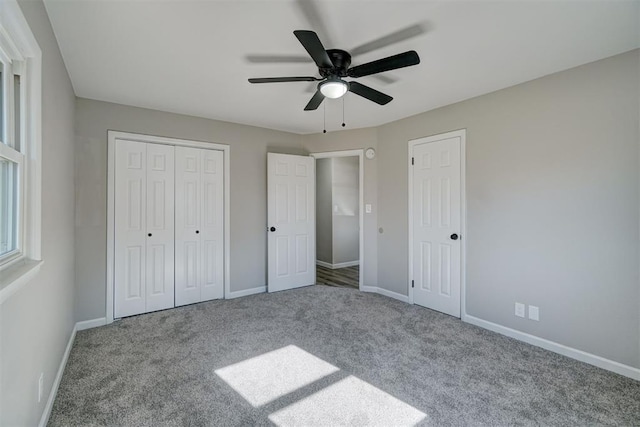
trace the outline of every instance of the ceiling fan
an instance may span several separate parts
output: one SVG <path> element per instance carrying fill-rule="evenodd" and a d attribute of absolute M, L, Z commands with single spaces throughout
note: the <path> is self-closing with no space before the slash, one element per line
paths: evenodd
<path fill-rule="evenodd" d="M 306 30 L 295 30 L 294 34 L 306 50 L 318 67 L 320 78 L 310 76 L 306 77 L 284 77 L 250 78 L 249 83 L 264 83 L 297 82 L 301 81 L 310 82 L 319 81 L 316 92 L 303 110 L 308 111 L 317 109 L 325 97 L 334 99 L 342 97 L 348 91 L 372 101 L 380 105 L 384 105 L 390 102 L 393 98 L 366 85 L 353 81 L 344 81 L 344 77 L 357 78 L 415 65 L 420 64 L 420 59 L 416 51 L 409 51 L 360 65 L 350 68 L 351 62 L 351 55 L 346 51 L 338 49 L 332 49 L 326 50 L 315 32 Z"/>

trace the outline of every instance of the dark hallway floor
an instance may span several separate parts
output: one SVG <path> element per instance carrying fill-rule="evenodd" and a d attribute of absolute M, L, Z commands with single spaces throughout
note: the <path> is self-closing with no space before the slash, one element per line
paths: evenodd
<path fill-rule="evenodd" d="M 359 266 L 355 266 L 336 269 L 331 269 L 317 265 L 317 272 L 316 283 L 336 287 L 341 287 L 359 289 Z"/>

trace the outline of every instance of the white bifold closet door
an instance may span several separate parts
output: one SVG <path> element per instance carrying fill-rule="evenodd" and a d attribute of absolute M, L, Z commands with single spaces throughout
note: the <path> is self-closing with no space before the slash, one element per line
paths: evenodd
<path fill-rule="evenodd" d="M 224 297 L 224 288 L 223 218 L 224 212 L 223 184 L 224 170 L 223 152 L 218 151 L 185 147 L 175 147 L 176 182 L 175 274 L 175 305 L 179 306 Z"/>
<path fill-rule="evenodd" d="M 116 318 L 174 307 L 174 146 L 118 140 L 116 144 L 116 153 L 115 192 L 117 196 L 115 204 L 115 269 L 114 273 L 115 283 L 114 313 Z"/>

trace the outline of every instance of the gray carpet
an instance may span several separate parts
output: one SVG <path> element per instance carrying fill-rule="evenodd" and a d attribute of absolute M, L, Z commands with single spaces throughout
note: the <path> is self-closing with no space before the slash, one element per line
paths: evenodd
<path fill-rule="evenodd" d="M 344 288 L 313 286 L 302 289 L 199 304 L 125 319 L 110 325 L 78 333 L 57 395 L 49 425 L 205 426 L 264 425 L 397 425 L 401 424 L 440 425 L 601 425 L 640 425 L 640 383 L 462 322 L 448 316 L 377 295 Z"/>

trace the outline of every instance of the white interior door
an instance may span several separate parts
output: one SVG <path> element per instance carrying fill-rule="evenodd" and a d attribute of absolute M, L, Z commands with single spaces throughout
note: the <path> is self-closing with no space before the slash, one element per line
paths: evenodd
<path fill-rule="evenodd" d="M 114 312 L 116 318 L 138 314 L 145 312 L 146 278 L 146 236 L 145 232 L 146 210 L 146 147 L 145 143 L 118 140 L 116 144 L 115 155 L 116 159 L 115 190 L 117 199 L 115 205 L 114 275 L 115 290 L 114 299 Z"/>
<path fill-rule="evenodd" d="M 146 312 L 169 308 L 174 306 L 174 146 L 155 144 L 147 144 L 146 223 Z"/>
<path fill-rule="evenodd" d="M 201 267 L 202 258 L 200 245 L 199 232 L 201 209 L 201 183 L 200 178 L 202 162 L 200 149 L 185 147 L 175 147 L 176 186 L 175 239 L 175 305 L 177 306 L 199 302 L 201 295 L 200 291 Z"/>
<path fill-rule="evenodd" d="M 223 153 L 219 151 L 176 146 L 175 162 L 176 174 L 176 192 L 175 275 L 176 279 L 175 290 L 175 305 L 179 306 L 224 297 L 224 166 Z"/>
<path fill-rule="evenodd" d="M 460 318 L 461 252 L 460 236 L 461 224 L 461 137 L 454 137 L 439 139 L 432 137 L 430 141 L 413 146 L 412 187 L 412 278 L 414 282 L 413 295 L 414 303 Z"/>
<path fill-rule="evenodd" d="M 117 198 L 115 205 L 115 302 L 114 313 L 116 318 L 174 307 L 174 172 L 173 147 L 169 146 L 122 140 L 116 142 L 116 158 L 115 191 Z"/>
<path fill-rule="evenodd" d="M 223 298 L 224 294 L 224 229 L 223 225 L 224 217 L 224 199 L 223 195 L 224 187 L 224 163 L 222 151 L 201 150 L 202 171 L 201 176 L 201 222 L 199 230 L 201 250 L 200 276 L 201 290 L 201 301 Z"/>
<path fill-rule="evenodd" d="M 315 284 L 315 163 L 312 157 L 268 153 L 268 291 L 272 292 Z"/>

